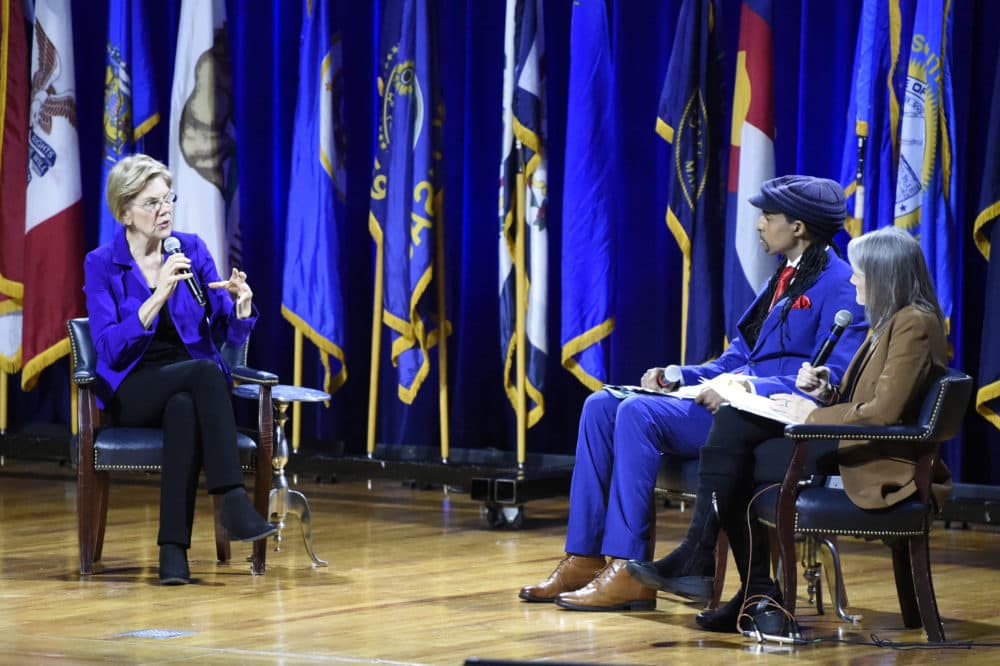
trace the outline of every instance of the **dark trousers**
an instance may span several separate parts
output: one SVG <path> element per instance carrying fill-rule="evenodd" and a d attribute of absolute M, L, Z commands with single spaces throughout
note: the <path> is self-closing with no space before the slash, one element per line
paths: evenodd
<path fill-rule="evenodd" d="M 159 367 L 141 369 L 129 374 L 116 392 L 110 411 L 117 424 L 126 427 L 160 427 L 164 433 L 158 544 L 170 543 L 189 547 L 199 473 L 203 465 L 209 493 L 218 493 L 243 484 L 236 440 L 237 436 L 228 383 L 221 369 L 211 360 L 190 360 Z"/>

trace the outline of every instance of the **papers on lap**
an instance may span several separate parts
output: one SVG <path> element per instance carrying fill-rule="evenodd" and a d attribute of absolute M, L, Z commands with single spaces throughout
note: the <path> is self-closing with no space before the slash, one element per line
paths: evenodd
<path fill-rule="evenodd" d="M 678 399 L 693 399 L 705 389 L 712 388 L 732 407 L 786 424 L 797 424 L 803 421 L 774 410 L 774 403 L 770 398 L 747 392 L 743 386 L 745 378 L 739 375 L 726 373 L 692 386 L 683 386 L 673 391 L 658 389 L 648 389 L 640 386 L 628 385 L 604 385 L 604 390 L 621 399 L 636 394 L 658 395 Z"/>

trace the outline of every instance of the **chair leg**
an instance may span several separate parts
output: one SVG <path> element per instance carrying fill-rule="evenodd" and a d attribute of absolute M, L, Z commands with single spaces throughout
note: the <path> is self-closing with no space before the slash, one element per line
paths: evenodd
<path fill-rule="evenodd" d="M 93 474 L 85 475 L 83 471 L 84 466 L 80 464 L 80 469 L 78 473 L 77 504 L 79 567 L 81 575 L 89 575 L 93 573 L 94 553 L 94 524 L 96 517 L 94 481 Z"/>
<path fill-rule="evenodd" d="M 909 544 L 910 539 L 897 539 L 888 544 L 892 552 L 892 557 L 895 581 L 904 625 L 907 628 L 917 628 L 922 626 L 919 607 L 916 600 Z"/>
<path fill-rule="evenodd" d="M 715 574 L 713 582 L 713 587 L 712 596 L 708 604 L 707 608 L 712 609 L 718 608 L 720 603 L 724 585 L 729 552 L 729 543 L 727 535 L 723 530 L 719 530 L 716 546 L 715 555 Z"/>
<path fill-rule="evenodd" d="M 107 521 L 109 490 L 110 476 L 109 472 L 98 472 L 96 475 L 97 502 L 96 509 L 97 513 L 95 522 L 96 530 L 94 534 L 94 560 L 99 561 L 102 559 L 103 547 Z"/>
<path fill-rule="evenodd" d="M 830 537 L 818 539 L 819 546 L 826 548 L 828 555 L 828 561 L 822 563 L 826 573 L 827 584 L 833 597 L 835 609 L 838 615 L 844 622 L 857 623 L 862 619 L 862 614 L 849 614 L 846 610 L 849 606 L 837 544 L 835 535 Z M 822 547 L 817 551 L 822 553 Z M 829 580 L 832 574 L 833 581 Z"/>
<path fill-rule="evenodd" d="M 254 484 L 254 504 L 257 510 L 265 519 L 269 519 L 270 478 L 270 456 L 268 456 L 266 468 L 262 460 L 258 458 Z M 266 566 L 266 556 L 268 539 L 262 539 L 253 543 L 253 548 L 251 560 L 251 571 L 255 576 L 264 574 Z"/>
<path fill-rule="evenodd" d="M 225 563 L 230 561 L 231 557 L 231 547 L 227 530 L 221 522 L 222 495 L 217 494 L 212 496 L 213 500 L 213 505 L 217 558 L 218 563 Z"/>
<path fill-rule="evenodd" d="M 795 616 L 797 589 L 797 575 L 795 537 L 792 524 L 781 525 L 777 532 L 778 548 L 780 552 L 782 580 L 781 589 L 783 596 L 785 610 L 791 616 Z"/>
<path fill-rule="evenodd" d="M 945 635 L 934 593 L 930 566 L 928 537 L 926 533 L 922 536 L 909 538 L 909 552 L 912 569 L 912 577 L 920 616 L 929 642 L 939 643 L 945 641 Z"/>

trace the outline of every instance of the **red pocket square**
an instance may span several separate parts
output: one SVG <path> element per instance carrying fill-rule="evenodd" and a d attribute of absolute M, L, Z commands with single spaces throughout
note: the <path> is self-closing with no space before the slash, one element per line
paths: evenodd
<path fill-rule="evenodd" d="M 791 309 L 807 309 L 811 308 L 811 301 L 807 295 L 803 294 L 795 299 L 791 306 Z"/>

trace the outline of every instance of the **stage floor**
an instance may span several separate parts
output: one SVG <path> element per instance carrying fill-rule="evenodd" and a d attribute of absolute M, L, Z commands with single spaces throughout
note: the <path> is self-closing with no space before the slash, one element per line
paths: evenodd
<path fill-rule="evenodd" d="M 74 471 L 48 463 L 21 463 L 7 459 L 0 474 L 0 663 L 253 664 L 462 664 L 467 658 L 588 664 L 753 663 L 792 658 L 814 664 L 1000 663 L 1000 648 L 905 650 L 833 642 L 869 642 L 873 633 L 884 640 L 924 643 L 923 630 L 902 630 L 888 550 L 880 544 L 846 540 L 841 547 L 851 611 L 864 614 L 860 625 L 845 625 L 828 609 L 824 617 L 808 606 L 800 576 L 799 620 L 816 644 L 802 647 L 761 646 L 741 636 L 705 633 L 694 624 L 695 607 L 662 593 L 655 611 L 638 613 L 580 613 L 518 600 L 518 587 L 544 579 L 562 555 L 567 498 L 538 499 L 528 504 L 522 530 L 483 528 L 478 504 L 464 490 L 420 489 L 394 480 L 342 480 L 335 484 L 292 483 L 311 500 L 315 552 L 330 563 L 328 568 L 313 568 L 302 546 L 294 518 L 287 527 L 281 552 L 269 551 L 266 575 L 253 578 L 245 561 L 251 547 L 233 542 L 233 561 L 223 566 L 215 562 L 211 504 L 206 494 L 200 497 L 190 558 L 195 585 L 163 588 L 157 584 L 157 478 L 120 475 L 112 483 L 104 559 L 93 576 L 78 575 Z M 990 527 L 945 530 L 939 523 L 932 534 L 932 562 L 939 605 L 949 640 L 1000 644 L 1000 619 L 995 610 L 1000 574 L 1000 533 Z M 664 554 L 682 538 L 688 515 L 672 507 L 658 510 L 657 551 Z M 726 599 L 736 590 L 735 574 L 728 579 Z"/>

